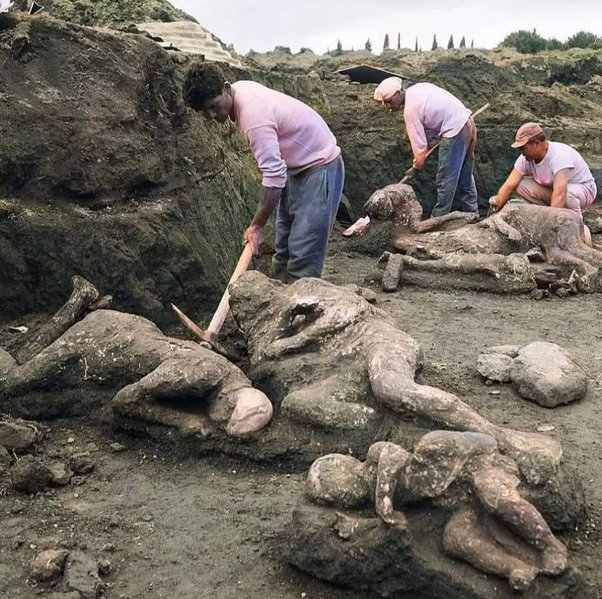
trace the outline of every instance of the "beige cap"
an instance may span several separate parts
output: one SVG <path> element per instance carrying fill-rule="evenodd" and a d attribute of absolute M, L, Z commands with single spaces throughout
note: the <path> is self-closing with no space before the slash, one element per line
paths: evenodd
<path fill-rule="evenodd" d="M 373 99 L 384 104 L 384 103 L 389 100 L 398 92 L 402 90 L 402 80 L 398 77 L 390 77 L 383 80 L 378 86 L 374 92 Z"/>
<path fill-rule="evenodd" d="M 516 148 L 522 147 L 534 137 L 544 132 L 542 128 L 538 123 L 529 122 L 524 124 L 517 130 L 515 138 L 515 142 L 511 144 L 511 147 Z"/>

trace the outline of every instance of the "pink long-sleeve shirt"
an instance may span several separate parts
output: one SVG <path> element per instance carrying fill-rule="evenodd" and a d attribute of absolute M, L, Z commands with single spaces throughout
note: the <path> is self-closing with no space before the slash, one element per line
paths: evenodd
<path fill-rule="evenodd" d="M 234 92 L 233 118 L 241 132 L 247 139 L 263 176 L 262 183 L 265 187 L 284 188 L 288 172 L 294 174 L 314 166 L 327 163 L 335 159 L 340 153 L 336 138 L 320 115 L 308 106 L 296 99 L 252 81 L 239 81 L 232 84 Z"/>
<path fill-rule="evenodd" d="M 453 137 L 460 132 L 470 117 L 471 112 L 460 100 L 447 91 L 433 84 L 427 83 L 418 83 L 408 88 L 405 93 L 404 119 L 407 133 L 415 156 L 426 150 L 429 144 L 429 140 L 442 137 L 446 138 Z"/>

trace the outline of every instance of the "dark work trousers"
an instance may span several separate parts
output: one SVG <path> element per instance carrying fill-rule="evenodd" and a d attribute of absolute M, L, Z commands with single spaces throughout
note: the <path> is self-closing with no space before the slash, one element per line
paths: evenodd
<path fill-rule="evenodd" d="M 439 149 L 439 156 L 438 169 L 436 177 L 437 193 L 437 202 L 432 211 L 431 216 L 440 216 L 448 214 L 456 197 L 459 210 L 467 212 L 478 212 L 477 195 L 476 187 L 473 175 L 474 155 L 474 150 L 476 138 L 476 133 L 473 121 L 470 119 L 456 136 L 442 139 Z"/>
<path fill-rule="evenodd" d="M 333 226 L 342 195 L 345 171 L 341 155 L 327 164 L 312 167 L 295 175 L 289 175 L 279 205 L 276 218 L 274 268 L 275 278 L 287 283 L 303 277 L 320 277 L 325 259 L 330 231 Z"/>

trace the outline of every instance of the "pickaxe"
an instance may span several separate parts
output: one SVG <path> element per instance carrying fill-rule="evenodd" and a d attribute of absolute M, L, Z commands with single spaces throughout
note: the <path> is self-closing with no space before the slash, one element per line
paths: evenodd
<path fill-rule="evenodd" d="M 173 304 L 171 304 L 181 323 L 204 342 L 209 343 L 214 350 L 223 355 L 231 359 L 236 358 L 218 343 L 217 337 L 228 313 L 229 309 L 229 286 L 241 276 L 248 268 L 253 256 L 253 252 L 250 244 L 246 244 L 215 312 L 207 329 L 205 331 Z"/>
<path fill-rule="evenodd" d="M 346 237 L 350 237 L 363 234 L 368 228 L 370 224 L 370 217 L 364 216 L 359 219 L 352 225 L 342 232 L 342 235 Z M 405 173 L 403 177 L 399 182 L 399 184 L 403 184 L 415 176 L 417 168 L 411 167 Z M 470 115 L 473 119 L 489 108 L 490 104 L 487 103 Z M 425 160 L 438 148 L 441 142 L 439 142 L 429 149 L 425 156 Z"/>

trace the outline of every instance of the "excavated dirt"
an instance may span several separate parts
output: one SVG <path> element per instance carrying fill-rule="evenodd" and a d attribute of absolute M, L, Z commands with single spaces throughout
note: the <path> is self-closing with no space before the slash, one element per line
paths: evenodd
<path fill-rule="evenodd" d="M 287 565 L 282 550 L 292 510 L 303 489 L 303 474 L 281 464 L 260 465 L 218 456 L 199 458 L 113 433 L 102 415 L 89 420 L 48 422 L 50 433 L 40 446 L 41 455 L 63 458 L 86 451 L 97 468 L 68 486 L 29 497 L 9 490 L 0 499 L 3 534 L 0 540 L 0 598 L 46 596 L 47 588 L 33 588 L 27 579 L 32 559 L 44 547 L 82 548 L 89 556 L 111 562 L 111 573 L 104 577 L 107 597 L 136 599 L 144 597 L 194 599 L 202 597 L 261 599 L 265 598 L 360 599 L 371 595 L 334 588 L 307 577 Z M 602 597 L 602 579 L 599 566 L 602 555 L 601 529 L 602 483 L 599 472 L 602 449 L 599 427 L 602 374 L 599 323 L 602 311 L 596 295 L 535 301 L 530 298 L 405 288 L 389 295 L 379 292 L 379 272 L 374 259 L 348 252 L 336 233 L 325 276 L 335 283 L 367 284 L 377 292 L 379 305 L 391 313 L 423 346 L 427 359 L 420 380 L 453 391 L 497 424 L 534 431 L 545 424 L 555 427 L 551 433 L 562 441 L 567 462 L 579 469 L 587 492 L 589 519 L 585 528 L 560 535 L 570 548 L 571 564 L 584 574 L 596 597 Z M 506 385 L 486 386 L 475 370 L 476 355 L 486 346 L 500 344 L 525 344 L 536 339 L 559 343 L 579 359 L 591 377 L 588 396 L 580 403 L 549 410 L 521 399 Z M 2 326 L 2 346 L 15 345 L 16 334 Z M 127 448 L 117 453 L 109 445 L 117 440 Z M 499 597 L 510 596 L 501 580 Z"/>

